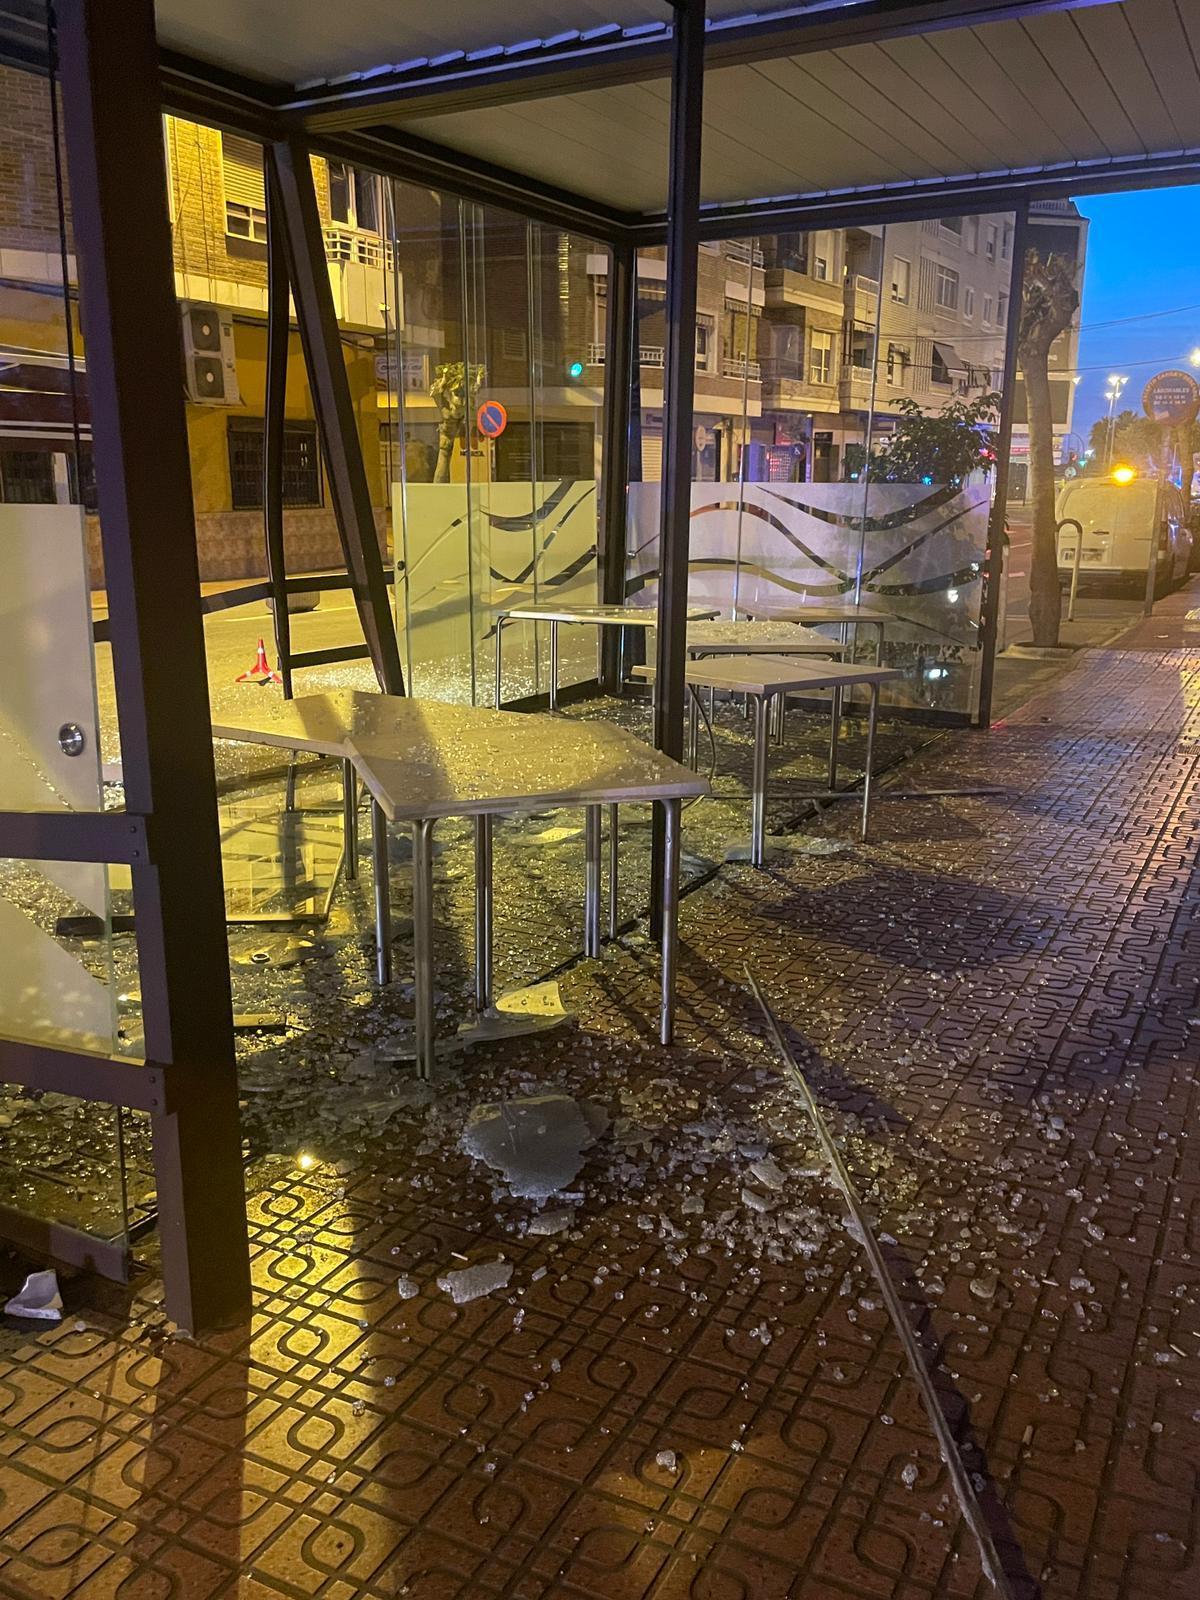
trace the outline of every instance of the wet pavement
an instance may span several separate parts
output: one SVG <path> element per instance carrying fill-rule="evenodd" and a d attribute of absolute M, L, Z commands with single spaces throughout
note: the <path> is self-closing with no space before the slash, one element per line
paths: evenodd
<path fill-rule="evenodd" d="M 871 844 L 857 844 L 852 805 L 803 827 L 847 848 L 818 856 L 790 851 L 764 872 L 728 863 L 683 902 L 679 1041 L 669 1052 L 653 1043 L 658 964 L 637 925 L 597 962 L 568 964 L 559 979 L 576 1025 L 448 1060 L 431 1096 L 388 1058 L 406 1009 L 400 985 L 391 1022 L 353 987 L 337 995 L 341 1032 L 277 1041 L 243 1063 L 256 1302 L 253 1325 L 187 1340 L 164 1322 L 152 1276 L 127 1297 L 92 1280 L 65 1281 L 63 1325 L 0 1331 L 0 1594 L 26 1600 L 463 1597 L 742 1600 L 980 1597 L 990 1594 L 900 1348 L 795 1093 L 768 1047 L 743 974 L 752 965 L 843 1147 L 895 1271 L 1016 1594 L 1058 1600 L 1182 1600 L 1200 1593 L 1200 1167 L 1196 1164 L 1200 876 L 1200 654 L 1187 646 L 1179 603 L 1112 649 L 1092 652 L 990 733 L 939 737 L 901 769 L 905 789 L 1000 784 L 1003 794 L 881 803 Z M 462 1144 L 472 1113 L 553 1092 L 601 1107 L 607 1118 L 565 1194 L 524 1200 Z M 460 1305 L 437 1279 L 503 1260 L 508 1283 Z M 286 1120 L 254 1106 L 281 1083 L 275 1049 L 297 1094 Z M 522 871 L 513 846 L 511 919 L 520 926 Z M 699 858 L 732 830 L 717 806 Z M 460 996 L 446 983 L 447 1032 Z"/>

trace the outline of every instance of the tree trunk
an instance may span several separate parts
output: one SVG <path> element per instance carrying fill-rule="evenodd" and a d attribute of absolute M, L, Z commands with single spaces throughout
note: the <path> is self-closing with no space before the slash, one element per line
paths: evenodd
<path fill-rule="evenodd" d="M 454 446 L 458 431 L 454 424 L 444 423 L 439 428 L 439 442 L 438 455 L 433 479 L 435 483 L 449 483 Z"/>
<path fill-rule="evenodd" d="M 1030 620 L 1034 645 L 1049 648 L 1058 645 L 1061 616 L 1061 593 L 1058 574 L 1052 409 L 1048 373 L 1048 347 L 1022 350 L 1022 366 L 1028 407 L 1030 500 L 1033 514 L 1030 584 Z"/>

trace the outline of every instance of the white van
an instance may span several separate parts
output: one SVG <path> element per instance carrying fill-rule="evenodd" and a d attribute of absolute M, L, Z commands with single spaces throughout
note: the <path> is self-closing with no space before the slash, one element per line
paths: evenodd
<path fill-rule="evenodd" d="M 1153 477 L 1124 476 L 1131 469 L 1119 469 L 1113 476 L 1073 479 L 1061 486 L 1056 505 L 1058 566 L 1060 579 L 1069 584 L 1075 559 L 1077 531 L 1068 519 L 1073 519 L 1083 529 L 1080 550 L 1080 584 L 1120 583 L 1144 592 L 1152 551 L 1156 569 L 1154 591 L 1158 595 L 1188 574 L 1193 538 L 1186 526 L 1186 505 L 1178 488 Z"/>

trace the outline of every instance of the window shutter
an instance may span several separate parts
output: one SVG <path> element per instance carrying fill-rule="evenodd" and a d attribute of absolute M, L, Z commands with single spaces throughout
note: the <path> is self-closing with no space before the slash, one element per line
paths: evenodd
<path fill-rule="evenodd" d="M 223 183 L 226 202 L 241 205 L 263 211 L 265 207 L 265 189 L 261 147 L 253 140 L 227 133 L 221 133 Z"/>

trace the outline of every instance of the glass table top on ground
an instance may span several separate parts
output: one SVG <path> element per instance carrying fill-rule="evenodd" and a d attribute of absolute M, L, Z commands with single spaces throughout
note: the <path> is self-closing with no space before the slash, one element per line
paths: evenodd
<path fill-rule="evenodd" d="M 491 848 L 493 817 L 571 806 L 585 809 L 585 955 L 599 954 L 602 807 L 610 807 L 610 893 L 616 903 L 618 806 L 624 803 L 661 803 L 667 822 L 663 872 L 662 992 L 658 1036 L 668 1044 L 673 1034 L 677 926 L 680 801 L 708 794 L 708 783 L 690 769 L 659 754 L 626 731 L 606 723 L 584 723 L 354 691 L 263 704 L 239 716 L 239 722 L 214 724 L 215 736 L 296 749 L 316 749 L 349 762 L 372 796 L 377 972 L 380 982 L 391 981 L 391 911 L 388 878 L 388 824 L 409 823 L 413 830 L 413 923 L 417 1069 L 422 1078 L 431 1076 L 434 1058 L 432 941 L 433 829 L 439 818 L 471 817 L 475 824 L 475 982 L 477 1011 L 492 1008 L 492 913 Z"/>
<path fill-rule="evenodd" d="M 557 711 L 559 669 L 558 629 L 563 624 L 589 624 L 597 627 L 614 626 L 622 629 L 631 628 L 651 629 L 657 626 L 658 614 L 656 608 L 617 605 L 539 602 L 531 604 L 500 608 L 494 614 L 495 638 L 495 686 L 494 705 L 498 710 L 502 703 L 502 639 L 504 627 L 518 620 L 547 623 L 550 629 L 550 677 L 549 702 L 551 711 Z M 698 605 L 688 607 L 687 622 L 713 619 L 719 615 L 720 606 Z"/>

